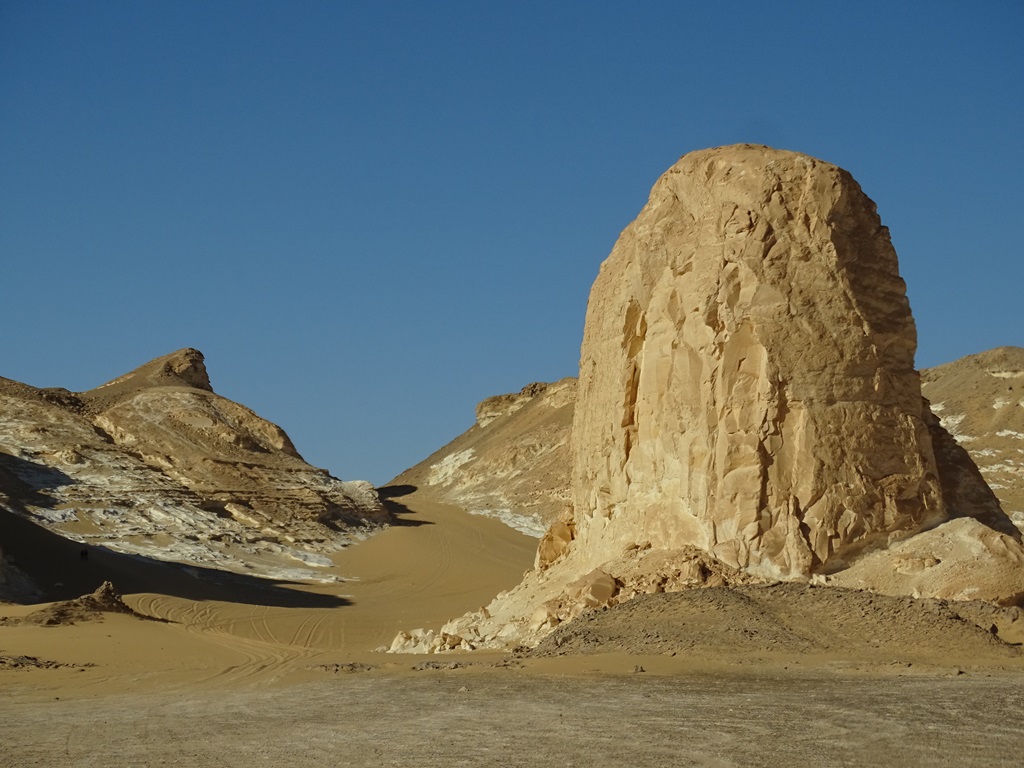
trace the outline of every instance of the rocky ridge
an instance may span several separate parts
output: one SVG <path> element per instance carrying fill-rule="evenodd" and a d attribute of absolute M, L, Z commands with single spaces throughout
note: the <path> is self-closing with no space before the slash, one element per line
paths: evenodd
<path fill-rule="evenodd" d="M 476 424 L 453 441 L 391 481 L 392 486 L 413 486 L 441 501 L 463 507 L 469 512 L 497 518 L 528 535 L 539 537 L 569 506 L 570 430 L 575 399 L 576 379 L 568 378 L 552 383 L 532 383 L 519 392 L 487 398 L 476 407 Z"/>
<path fill-rule="evenodd" d="M 927 409 L 913 361 L 917 338 L 895 253 L 872 203 L 845 171 L 803 155 L 744 145 L 688 154 L 657 182 L 643 211 L 621 236 L 595 283 L 588 306 L 572 435 L 574 512 L 551 527 L 540 545 L 537 568 L 517 587 L 474 614 L 455 620 L 431 637 L 399 635 L 391 650 L 443 650 L 447 648 L 529 644 L 582 611 L 623 602 L 640 591 L 661 592 L 743 578 L 812 580 L 904 594 L 1017 603 L 1024 598 L 1024 555 L 1018 534 L 973 464 Z M 640 561 L 650 550 L 685 567 L 650 582 Z"/>
<path fill-rule="evenodd" d="M 318 579 L 317 568 L 331 564 L 328 555 L 386 522 L 389 517 L 369 483 L 343 482 L 304 462 L 282 429 L 212 391 L 201 353 L 187 348 L 151 362 L 94 390 L 76 394 L 63 389 L 40 389 L 0 378 L 0 505 L 9 513 L 19 514 L 67 538 L 129 554 L 279 578 Z M 18 572 L 6 568 L 9 582 Z"/>
<path fill-rule="evenodd" d="M 990 487 L 1000 499 L 1004 510 L 1018 527 L 1024 528 L 1024 349 L 1017 347 L 1001 347 L 922 371 L 922 388 L 941 424 L 970 455 Z"/>

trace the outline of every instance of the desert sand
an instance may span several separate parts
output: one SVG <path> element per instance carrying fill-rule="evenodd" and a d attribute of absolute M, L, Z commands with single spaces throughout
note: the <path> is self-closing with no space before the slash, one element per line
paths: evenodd
<path fill-rule="evenodd" d="M 236 681 L 267 685 L 309 676 L 308 666 L 353 661 L 381 664 L 391 660 L 373 650 L 389 643 L 399 627 L 435 624 L 453 614 L 481 606 L 499 590 L 513 586 L 532 563 L 535 541 L 494 520 L 470 516 L 454 508 L 424 501 L 412 509 L 392 501 L 398 520 L 392 528 L 335 555 L 334 573 L 342 582 L 333 584 L 283 584 L 142 560 L 135 567 L 119 559 L 125 582 L 145 584 L 147 591 L 125 592 L 124 602 L 143 615 L 163 620 L 155 622 L 106 613 L 101 620 L 63 626 L 9 625 L 2 627 L 2 655 L 32 655 L 79 665 L 95 664 L 89 674 L 67 674 L 56 683 L 70 694 L 92 695 L 178 681 L 220 687 Z M 77 549 L 27 553 L 21 540 L 22 557 L 62 558 L 69 567 L 60 569 L 60 578 L 71 581 L 77 568 L 103 567 L 102 553 L 81 562 Z M 23 618 L 42 607 L 4 605 L 0 611 L 7 618 Z"/>
<path fill-rule="evenodd" d="M 500 523 L 398 488 L 385 491 L 399 524 L 335 555 L 336 584 L 230 583 L 230 573 L 217 585 L 167 564 L 138 561 L 136 580 L 149 591 L 124 591 L 124 603 L 159 622 L 116 613 L 70 624 L 6 623 L 0 629 L 0 766 L 452 765 L 789 765 L 799 760 L 824 765 L 1016 765 L 1024 742 L 1024 665 L 1019 650 L 971 623 L 932 610 L 926 621 L 911 612 L 892 622 L 867 593 L 797 587 L 830 596 L 809 615 L 799 616 L 800 600 L 745 600 L 742 594 L 701 598 L 709 604 L 672 613 L 638 600 L 628 610 L 649 612 L 642 618 L 618 610 L 600 611 L 569 625 L 534 652 L 410 656 L 378 652 L 400 628 L 438 628 L 450 617 L 485 604 L 497 592 L 515 585 L 532 563 L 537 542 Z M 31 543 L 69 581 L 76 567 L 93 568 L 40 540 Z M 813 638 L 820 623 L 843 627 L 847 640 L 811 647 L 792 638 Z M 43 606 L 1 605 L 0 616 L 15 620 L 39 611 Z M 783 634 L 779 627 L 781 605 L 791 606 Z M 722 608 L 715 599 L 743 603 Z M 586 636 L 602 638 L 587 648 Z"/>

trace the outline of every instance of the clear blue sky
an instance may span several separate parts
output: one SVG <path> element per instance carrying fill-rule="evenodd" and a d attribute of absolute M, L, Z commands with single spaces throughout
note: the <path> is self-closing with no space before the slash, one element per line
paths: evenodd
<path fill-rule="evenodd" d="M 918 366 L 927 367 L 999 345 L 1024 345 L 1021 227 L 1024 216 L 1024 2 L 997 2 L 205 2 L 2 2 L 0 6 L 0 253 L 3 275 L 0 375 L 37 385 L 87 389 L 178 347 L 203 350 L 215 388 L 284 427 L 308 460 L 343 478 L 384 482 L 470 426 L 476 401 L 536 381 L 575 375 L 588 288 L 620 231 L 639 212 L 655 179 L 684 152 L 748 141 L 801 151 L 846 167 L 875 201 L 897 247 L 919 330 Z"/>

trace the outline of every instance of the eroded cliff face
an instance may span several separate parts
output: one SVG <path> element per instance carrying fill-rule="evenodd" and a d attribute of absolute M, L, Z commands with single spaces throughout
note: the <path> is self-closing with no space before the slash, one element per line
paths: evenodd
<path fill-rule="evenodd" d="M 578 547 L 603 558 L 640 532 L 666 546 L 695 545 L 731 566 L 771 576 L 794 577 L 835 569 L 867 545 L 883 545 L 892 534 L 911 532 L 945 517 L 914 361 L 916 334 L 895 252 L 871 202 L 844 170 L 803 155 L 749 145 L 687 154 L 656 183 L 647 206 L 621 236 L 592 288 L 581 355 L 579 391 L 574 424 L 574 494 Z"/>
<path fill-rule="evenodd" d="M 566 379 L 552 384 L 532 384 L 515 393 L 487 398 L 477 406 L 477 421 L 471 429 L 394 480 L 394 484 L 407 484 L 472 512 L 493 515 L 519 529 L 543 537 L 538 557 L 541 563 L 551 563 L 564 554 L 575 533 L 575 522 L 563 513 L 570 508 L 572 459 L 569 449 L 577 380 Z M 999 348 L 921 372 L 923 394 L 932 398 L 932 415 L 925 410 L 945 506 L 949 517 L 975 517 L 992 529 L 1013 535 L 1009 520 L 1024 529 L 1024 447 L 1024 392 L 1014 397 L 1014 382 L 1024 377 L 1024 348 Z"/>
<path fill-rule="evenodd" d="M 105 385 L 80 395 L 84 412 L 95 428 L 121 449 L 133 455 L 205 499 L 206 506 L 240 520 L 253 519 L 288 523 L 313 522 L 343 530 L 371 519 L 386 519 L 381 507 L 368 483 L 342 483 L 304 461 L 286 433 L 278 426 L 262 418 L 246 407 L 213 393 L 201 353 L 189 348 L 153 361 Z"/>
<path fill-rule="evenodd" d="M 931 409 L 956 441 L 967 451 L 1002 504 L 1002 508 L 1018 527 L 1024 528 L 1024 349 L 1017 347 L 999 347 L 921 372 L 923 393 L 931 402 Z"/>

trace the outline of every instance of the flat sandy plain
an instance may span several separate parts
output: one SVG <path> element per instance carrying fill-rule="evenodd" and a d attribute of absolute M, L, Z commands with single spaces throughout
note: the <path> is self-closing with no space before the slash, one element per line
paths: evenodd
<path fill-rule="evenodd" d="M 732 628 L 720 623 L 736 612 L 729 597 L 707 618 L 703 634 L 690 613 L 681 624 L 666 623 L 666 604 L 651 602 L 651 614 L 620 615 L 617 622 L 592 622 L 566 635 L 565 649 L 519 658 L 492 653 L 405 657 L 374 652 L 402 629 L 440 626 L 445 620 L 485 604 L 499 591 L 513 586 L 531 565 L 536 542 L 497 522 L 411 495 L 400 498 L 399 524 L 337 555 L 334 569 L 346 580 L 333 586 L 281 585 L 210 590 L 181 588 L 179 572 L 146 592 L 126 590 L 126 603 L 167 623 L 105 613 L 102 620 L 55 626 L 0 625 L 0 766 L 472 766 L 1021 765 L 1024 757 L 1024 657 L 979 630 L 908 619 L 899 625 L 865 607 L 864 600 L 830 596 L 824 621 L 850 636 L 797 648 L 750 611 L 774 612 L 772 605 L 748 604 Z M 40 606 L 0 605 L 0 617 L 22 618 Z"/>

